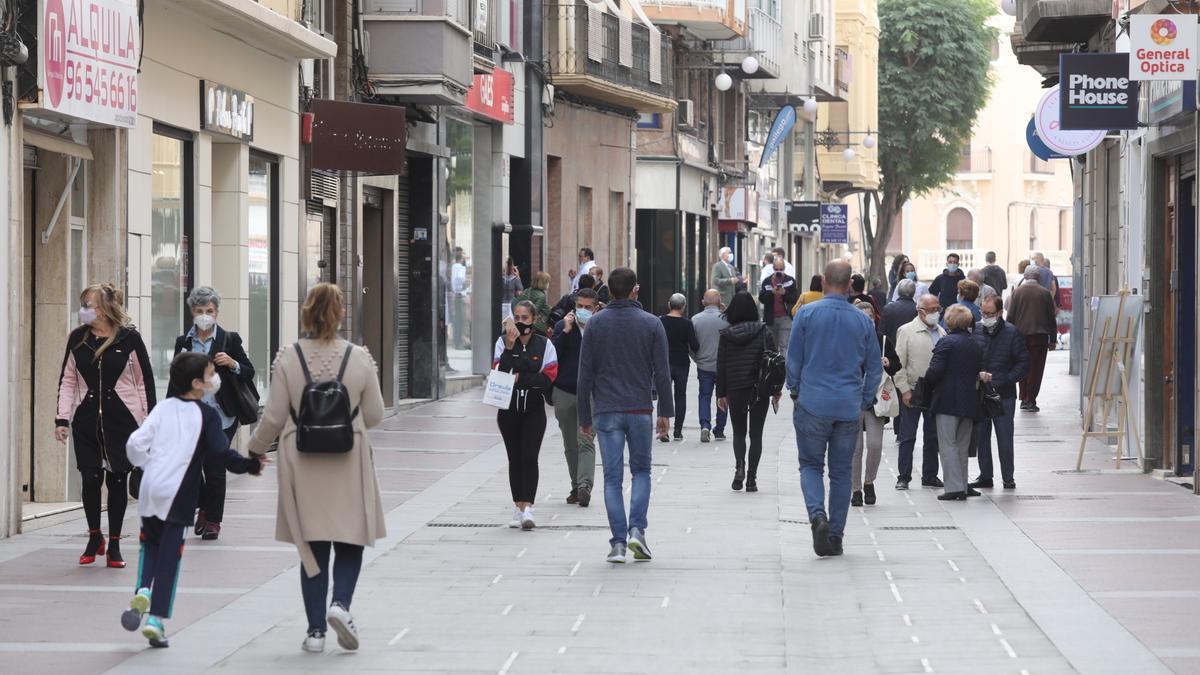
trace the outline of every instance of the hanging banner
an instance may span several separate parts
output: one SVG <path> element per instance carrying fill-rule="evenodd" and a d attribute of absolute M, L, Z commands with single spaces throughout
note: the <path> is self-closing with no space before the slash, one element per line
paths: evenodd
<path fill-rule="evenodd" d="M 41 0 L 38 16 L 38 84 L 41 91 L 41 106 L 46 109 L 81 119 L 130 129 L 136 125 L 138 92 L 138 53 L 140 42 L 140 27 L 137 3 L 132 0 L 57 0 Z"/>
<path fill-rule="evenodd" d="M 1026 131 L 1026 136 L 1027 144 L 1033 155 L 1045 161 L 1056 159 L 1067 158 L 1067 156 L 1057 153 L 1052 150 L 1045 145 L 1038 136 L 1034 120 L 1031 118 L 1028 123 Z"/>
<path fill-rule="evenodd" d="M 1128 78 L 1129 55 L 1124 53 L 1070 53 L 1060 55 L 1061 128 L 1065 130 L 1091 130 L 1134 129 L 1138 128 L 1138 100 L 1139 82 Z"/>
<path fill-rule="evenodd" d="M 821 204 L 821 228 L 820 237 L 821 243 L 838 244 L 848 244 L 848 204 Z"/>
<path fill-rule="evenodd" d="M 1129 35 L 1130 42 L 1129 74 L 1130 80 L 1195 80 L 1197 75 L 1197 16 L 1187 14 L 1153 15 L 1130 14 Z"/>
<path fill-rule="evenodd" d="M 1062 129 L 1060 119 L 1060 102 L 1061 96 L 1058 85 L 1047 91 L 1039 103 L 1034 118 L 1038 137 L 1050 150 L 1065 156 L 1071 157 L 1084 154 L 1102 143 L 1106 130 L 1076 131 Z"/>
<path fill-rule="evenodd" d="M 766 144 L 761 158 L 758 164 L 759 168 L 765 166 L 775 152 L 786 138 L 793 128 L 797 119 L 797 113 L 794 107 L 790 105 L 785 105 L 778 111 L 767 138 Z"/>

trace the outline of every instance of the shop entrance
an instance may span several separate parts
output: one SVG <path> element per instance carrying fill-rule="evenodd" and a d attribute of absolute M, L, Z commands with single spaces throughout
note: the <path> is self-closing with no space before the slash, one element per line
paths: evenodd
<path fill-rule="evenodd" d="M 438 328 L 433 302 L 435 286 L 435 269 L 433 239 L 435 222 L 433 170 L 435 162 L 428 156 L 409 155 L 408 164 L 408 179 L 408 196 L 407 225 L 402 224 L 401 237 L 408 239 L 407 274 L 408 293 L 407 306 L 409 331 L 407 337 L 410 352 L 401 367 L 408 369 L 408 398 L 434 398 L 439 364 L 445 363 L 445 343 L 441 341 L 439 354 Z"/>
<path fill-rule="evenodd" d="M 362 299 L 362 331 L 363 343 L 378 363 L 380 381 L 385 405 L 391 407 L 395 401 L 395 366 L 396 324 L 394 320 L 395 294 L 394 248 L 395 232 L 392 221 L 392 192 L 375 188 L 364 188 L 362 212 L 362 263 L 363 267 L 361 291 Z"/>
<path fill-rule="evenodd" d="M 1175 470 L 1177 475 L 1190 475 L 1194 469 L 1196 440 L 1195 425 L 1195 390 L 1194 386 L 1196 370 L 1196 249 L 1196 198 L 1195 194 L 1196 178 L 1194 173 L 1181 179 L 1177 193 L 1175 257 L 1176 292 L 1171 294 L 1185 300 L 1175 302 L 1175 366 L 1174 370 L 1175 394 Z"/>

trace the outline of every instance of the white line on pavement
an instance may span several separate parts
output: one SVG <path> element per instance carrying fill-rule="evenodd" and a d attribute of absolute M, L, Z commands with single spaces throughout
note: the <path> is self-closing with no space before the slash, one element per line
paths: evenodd
<path fill-rule="evenodd" d="M 670 600 L 669 596 L 663 598 L 661 605 L 662 608 L 667 608 L 669 604 Z"/>
<path fill-rule="evenodd" d="M 554 514 L 551 519 L 552 521 L 557 520 L 560 514 Z"/>
<path fill-rule="evenodd" d="M 999 641 L 1009 656 L 1010 658 L 1014 659 L 1018 658 L 1017 654 L 1015 651 L 1006 639 L 1001 638 Z"/>
<path fill-rule="evenodd" d="M 564 644 L 564 646 L 560 646 L 557 653 L 558 654 L 560 655 L 565 654 L 567 648 Z"/>
<path fill-rule="evenodd" d="M 992 632 L 997 636 L 1002 636 L 1001 630 L 997 624 L 993 623 L 991 625 Z"/>
<path fill-rule="evenodd" d="M 876 551 L 878 558 L 879 562 L 885 562 L 885 558 L 884 553 L 880 550 L 877 549 Z"/>
<path fill-rule="evenodd" d="M 564 540 L 568 539 L 571 537 L 572 533 L 573 532 L 569 531 L 567 532 L 566 532 L 563 538 L 564 538 Z"/>
<path fill-rule="evenodd" d="M 507 616 L 512 610 L 514 606 L 512 604 L 508 604 L 502 611 L 501 614 L 503 616 Z"/>
<path fill-rule="evenodd" d="M 521 558 L 527 553 L 528 549 L 527 548 L 523 548 L 517 553 L 516 558 Z"/>
<path fill-rule="evenodd" d="M 966 583 L 966 578 L 961 576 L 960 575 L 959 580 L 960 582 L 964 584 Z"/>
<path fill-rule="evenodd" d="M 491 583 L 493 585 L 498 584 L 501 579 L 502 579 L 503 575 L 504 574 L 497 574 Z"/>
<path fill-rule="evenodd" d="M 988 615 L 988 612 L 981 601 L 979 599 L 975 599 L 974 604 L 980 613 L 984 615 Z"/>
<path fill-rule="evenodd" d="M 389 647 L 393 646 L 405 637 L 405 635 L 409 632 L 409 628 L 405 628 L 396 634 L 388 643 Z"/>
<path fill-rule="evenodd" d="M 910 627 L 914 624 L 913 623 L 909 614 L 904 614 L 902 618 L 906 626 Z"/>
<path fill-rule="evenodd" d="M 914 512 L 917 518 L 922 518 L 924 517 L 921 511 L 916 511 Z"/>
<path fill-rule="evenodd" d="M 585 619 L 585 614 L 580 614 L 571 629 L 571 633 L 577 633 L 580 629 L 582 624 Z"/>
<path fill-rule="evenodd" d="M 599 583 L 592 593 L 592 597 L 594 598 L 598 597 L 604 585 L 603 583 Z"/>
<path fill-rule="evenodd" d="M 947 561 L 950 568 L 955 572 L 961 571 L 953 559 L 948 559 Z"/>
<path fill-rule="evenodd" d="M 921 658 L 920 661 L 925 673 L 933 673 L 934 671 L 930 662 L 928 658 Z"/>
<path fill-rule="evenodd" d="M 690 534 L 692 531 L 692 527 L 688 527 L 687 529 L 686 527 L 686 534 Z"/>
<path fill-rule="evenodd" d="M 507 675 L 507 674 L 517 658 L 520 652 L 514 651 L 509 656 L 500 670 L 498 671 L 498 675 Z"/>
<path fill-rule="evenodd" d="M 911 636 L 911 641 L 915 644 L 921 643 L 920 642 L 920 640 L 918 636 L 914 634 L 914 635 Z"/>
<path fill-rule="evenodd" d="M 890 587 L 893 595 L 898 603 L 902 603 L 903 601 L 902 597 L 900 593 L 896 584 L 891 582 Z"/>
<path fill-rule="evenodd" d="M 885 576 L 888 581 L 892 581 L 893 580 L 893 576 L 891 572 L 889 570 L 885 570 L 884 572 Z"/>
<path fill-rule="evenodd" d="M 580 568 L 582 561 L 577 561 L 570 571 L 569 576 L 573 577 L 577 573 Z"/>

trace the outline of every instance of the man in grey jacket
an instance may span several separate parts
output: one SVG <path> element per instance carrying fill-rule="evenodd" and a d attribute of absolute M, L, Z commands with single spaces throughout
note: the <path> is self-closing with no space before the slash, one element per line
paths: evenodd
<path fill-rule="evenodd" d="M 722 295 L 715 289 L 709 289 L 705 294 L 703 300 L 704 310 L 693 316 L 692 320 L 700 346 L 699 350 L 693 352 L 692 357 L 696 364 L 699 382 L 699 398 L 698 409 L 701 427 L 701 443 L 710 442 L 710 433 L 717 440 L 725 440 L 724 431 L 727 419 L 727 411 L 718 408 L 716 416 L 716 426 L 712 426 L 711 407 L 716 380 L 717 357 L 720 338 L 720 331 L 730 326 L 721 313 Z"/>
<path fill-rule="evenodd" d="M 657 434 L 667 434 L 669 421 L 674 414 L 666 332 L 660 320 L 644 310 L 637 300 L 637 276 L 630 268 L 617 268 L 610 273 L 608 284 L 613 301 L 591 319 L 582 343 L 577 387 L 579 424 L 582 434 L 597 435 L 603 463 L 605 504 L 611 530 L 609 563 L 625 563 L 627 546 L 636 561 L 648 561 L 652 557 L 645 539 L 651 485 L 651 457 L 654 434 L 652 389 L 658 392 Z M 623 497 L 624 449 L 627 443 L 629 447 L 629 463 L 632 480 L 630 511 L 627 520 Z"/>

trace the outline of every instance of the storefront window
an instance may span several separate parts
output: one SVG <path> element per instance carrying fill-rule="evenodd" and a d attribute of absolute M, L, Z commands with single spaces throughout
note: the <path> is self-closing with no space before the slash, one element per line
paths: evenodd
<path fill-rule="evenodd" d="M 150 356 L 159 398 L 165 397 L 175 341 L 185 323 L 185 300 L 190 284 L 189 238 L 191 233 L 191 142 L 182 138 L 155 132 L 152 150 L 152 211 L 150 248 L 151 278 Z"/>
<path fill-rule="evenodd" d="M 276 313 L 272 279 L 277 264 L 272 246 L 277 227 L 278 195 L 277 163 L 268 158 L 253 154 L 250 158 L 248 188 L 249 217 L 248 240 L 248 270 L 249 323 L 243 336 L 246 341 L 247 355 L 256 367 L 256 385 L 261 393 L 267 390 L 275 340 L 274 331 Z"/>
<path fill-rule="evenodd" d="M 444 339 L 446 377 L 470 376 L 472 372 L 471 315 L 473 285 L 473 204 L 472 179 L 474 126 L 469 123 L 447 120 L 447 144 L 452 154 L 448 162 L 446 211 L 448 218 L 440 267 L 445 298 L 444 311 L 446 331 Z"/>
<path fill-rule="evenodd" d="M 69 240 L 70 250 L 68 301 L 68 325 L 73 326 L 77 301 L 84 287 L 87 276 L 86 242 L 87 180 L 88 162 L 82 161 L 74 180 L 71 191 L 70 232 Z"/>

